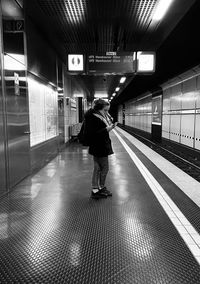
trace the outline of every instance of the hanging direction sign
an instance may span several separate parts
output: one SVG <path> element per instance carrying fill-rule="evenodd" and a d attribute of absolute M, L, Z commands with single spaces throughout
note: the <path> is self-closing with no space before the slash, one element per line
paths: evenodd
<path fill-rule="evenodd" d="M 91 74 L 95 74 L 99 75 L 104 74 L 117 74 L 134 73 L 135 71 L 133 61 L 134 63 L 134 52 L 122 53 L 108 52 L 104 55 L 89 55 L 88 58 L 88 73 Z"/>

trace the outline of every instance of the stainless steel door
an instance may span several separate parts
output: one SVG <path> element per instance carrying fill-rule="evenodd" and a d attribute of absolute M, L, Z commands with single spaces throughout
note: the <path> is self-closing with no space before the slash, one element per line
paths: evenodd
<path fill-rule="evenodd" d="M 6 191 L 6 174 L 5 157 L 5 147 L 4 141 L 5 143 L 4 130 L 3 113 L 3 104 L 2 87 L 2 82 L 1 80 L 2 76 L 0 76 L 0 195 L 4 194 Z M 1 70 L 1 61 L 0 63 L 0 72 Z"/>
<path fill-rule="evenodd" d="M 25 38 L 23 11 L 16 1 L 12 0 L 2 0 L 3 30 L 4 63 L 4 76 L 6 111 L 6 128 L 7 138 L 8 182 L 9 189 L 30 173 L 30 153 L 29 120 L 29 114 L 27 90 L 27 80 Z"/>
<path fill-rule="evenodd" d="M 4 108 L 3 106 L 4 102 L 3 97 L 2 78 L 3 71 L 2 68 L 2 45 L 3 47 L 2 40 L 2 19 L 1 8 L 0 10 L 0 196 L 4 194 L 6 191 L 6 174 L 5 147 L 5 140 L 4 129 L 5 125 L 4 118 Z"/>
<path fill-rule="evenodd" d="M 29 123 L 29 117 L 28 106 L 27 93 L 26 74 L 25 70 L 5 70 L 6 101 L 6 105 L 7 113 L 6 111 L 7 121 L 8 150 L 9 170 L 9 187 L 13 186 L 22 179 L 30 173 L 30 158 Z"/>

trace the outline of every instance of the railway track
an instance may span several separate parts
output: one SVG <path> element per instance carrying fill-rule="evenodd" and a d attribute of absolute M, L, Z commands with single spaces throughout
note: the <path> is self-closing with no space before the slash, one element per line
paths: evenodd
<path fill-rule="evenodd" d="M 121 128 L 142 142 L 156 152 L 168 160 L 188 174 L 198 181 L 200 182 L 200 162 L 197 158 L 195 159 L 189 155 L 186 158 L 186 154 L 176 150 L 172 146 L 164 144 L 160 144 L 156 143 L 145 137 L 135 132 L 135 131 L 122 126 L 120 126 Z"/>

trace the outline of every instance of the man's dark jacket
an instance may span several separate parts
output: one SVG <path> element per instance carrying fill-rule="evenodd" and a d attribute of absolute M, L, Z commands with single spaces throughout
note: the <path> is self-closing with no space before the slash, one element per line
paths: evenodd
<path fill-rule="evenodd" d="M 105 122 L 98 117 L 97 118 L 94 114 L 96 113 L 101 116 L 101 113 L 97 112 L 92 109 L 91 109 L 86 112 L 85 117 L 84 124 L 84 135 L 87 141 L 89 148 L 89 154 L 90 154 L 97 157 L 105 157 L 114 153 L 112 148 L 111 141 L 109 134 L 106 128 L 107 126 Z"/>

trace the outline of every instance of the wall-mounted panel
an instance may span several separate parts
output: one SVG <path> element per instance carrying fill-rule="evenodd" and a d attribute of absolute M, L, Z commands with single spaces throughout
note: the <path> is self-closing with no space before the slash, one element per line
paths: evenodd
<path fill-rule="evenodd" d="M 197 116 L 196 114 L 196 118 L 195 133 L 195 148 L 198 150 L 200 150 L 200 114 L 198 114 Z"/>
<path fill-rule="evenodd" d="M 181 84 L 180 84 L 173 86 L 171 89 L 171 110 L 177 110 L 181 109 L 182 104 L 181 103 L 182 92 L 180 91 L 182 91 L 181 88 Z"/>
<path fill-rule="evenodd" d="M 200 109 L 200 88 L 197 88 L 196 97 L 196 107 Z M 199 81 L 200 83 L 200 78 Z M 199 85 L 199 87 L 200 87 L 200 86 Z"/>
<path fill-rule="evenodd" d="M 6 172 L 5 155 L 5 144 L 4 127 L 3 110 L 3 101 L 2 86 L 2 82 L 1 80 L 2 76 L 0 76 L 0 195 L 3 195 L 6 191 Z M 0 63 L 0 73 L 1 71 L 1 61 Z"/>
<path fill-rule="evenodd" d="M 169 134 L 170 130 L 170 115 L 163 115 L 162 120 L 162 136 L 163 138 L 170 139 L 170 132 Z"/>
<path fill-rule="evenodd" d="M 196 107 L 199 108 L 200 108 L 200 76 L 198 76 L 197 79 L 197 91 L 196 95 L 197 99 Z"/>
<path fill-rule="evenodd" d="M 9 187 L 12 187 L 25 177 L 30 174 L 30 141 L 29 132 L 30 134 L 29 125 L 29 113 L 27 91 L 27 87 L 25 65 L 22 70 L 17 69 L 18 61 L 12 58 L 12 68 L 10 68 L 6 57 L 10 57 L 10 55 L 6 55 L 4 58 L 5 78 L 6 109 L 6 114 L 8 147 L 9 183 Z"/>
<path fill-rule="evenodd" d="M 171 120 L 170 125 L 171 123 L 170 132 L 170 140 L 177 142 L 180 142 L 180 128 L 181 116 L 179 115 L 171 115 Z"/>
<path fill-rule="evenodd" d="M 196 102 L 196 108 L 200 109 L 200 90 L 197 90 L 196 95 L 196 99 L 197 97 Z"/>
<path fill-rule="evenodd" d="M 170 110 L 171 108 L 171 100 L 170 102 L 171 94 L 171 88 L 169 88 L 163 91 L 163 111 L 164 113 Z"/>
<path fill-rule="evenodd" d="M 3 34 L 4 56 L 4 66 L 5 95 L 6 113 L 5 111 L 6 121 L 6 132 L 7 156 L 8 187 L 11 188 L 30 173 L 30 142 L 28 97 L 27 92 L 27 73 L 26 58 L 25 39 L 24 26 L 23 11 L 17 3 L 13 0 L 3 1 Z M 11 21 L 13 24 L 11 29 L 9 28 Z"/>
<path fill-rule="evenodd" d="M 196 86 L 196 78 L 194 78 L 183 82 L 182 85 L 182 99 L 181 97 L 182 103 L 182 109 L 194 109 L 196 104 L 196 95 L 197 91 Z"/>
<path fill-rule="evenodd" d="M 188 146 L 193 147 L 194 143 L 194 126 L 195 116 L 193 115 L 182 115 L 181 122 L 181 143 Z"/>

